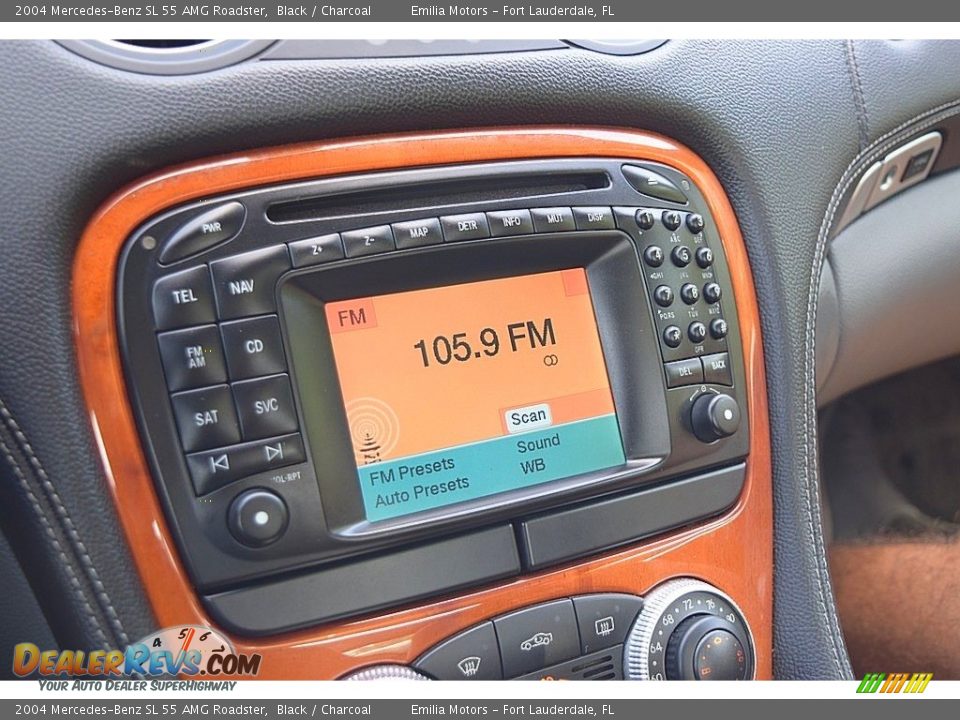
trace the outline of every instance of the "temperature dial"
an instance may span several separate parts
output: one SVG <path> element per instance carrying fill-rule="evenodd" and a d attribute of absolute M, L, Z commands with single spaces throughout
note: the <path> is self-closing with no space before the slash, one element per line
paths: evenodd
<path fill-rule="evenodd" d="M 693 579 L 670 580 L 645 597 L 644 607 L 630 631 L 624 654 L 624 676 L 629 679 L 644 680 L 734 680 L 751 679 L 754 674 L 753 644 L 749 628 L 741 612 L 729 597 L 710 585 Z"/>

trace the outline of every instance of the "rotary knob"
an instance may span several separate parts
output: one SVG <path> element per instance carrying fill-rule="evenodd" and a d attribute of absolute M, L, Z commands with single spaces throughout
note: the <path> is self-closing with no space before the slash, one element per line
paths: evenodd
<path fill-rule="evenodd" d="M 624 677 L 637 680 L 739 680 L 752 678 L 754 673 L 753 644 L 749 628 L 740 610 L 729 597 L 709 584 L 694 579 L 679 579 L 664 583 L 645 597 L 643 609 L 632 627 L 627 640 L 624 655 Z"/>
<path fill-rule="evenodd" d="M 690 420 L 693 433 L 701 442 L 711 443 L 734 434 L 740 426 L 741 414 L 739 406 L 733 397 L 720 393 L 705 393 L 696 398 L 691 409 Z"/>
<path fill-rule="evenodd" d="M 352 673 L 341 678 L 342 680 L 353 681 L 401 680 L 414 681 L 430 681 L 429 677 L 411 668 L 404 665 L 390 664 L 385 664 L 369 667 Z"/>

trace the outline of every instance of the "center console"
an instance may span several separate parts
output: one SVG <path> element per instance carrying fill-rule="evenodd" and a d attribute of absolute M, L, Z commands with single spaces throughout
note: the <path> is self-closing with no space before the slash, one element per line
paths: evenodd
<path fill-rule="evenodd" d="M 228 160 L 154 179 L 108 206 L 91 226 L 77 261 L 89 292 L 92 272 L 111 276 L 110 287 L 84 294 L 77 324 L 82 373 L 134 554 L 145 573 L 166 572 L 188 599 L 152 598 L 161 618 L 213 623 L 242 643 L 275 645 L 278 634 L 315 647 L 321 677 L 390 675 L 393 668 L 437 679 L 562 678 L 631 679 L 764 677 L 769 670 L 769 507 L 765 420 L 752 289 L 723 204 L 701 165 L 643 135 L 571 132 L 564 150 L 532 152 L 544 138 L 532 133 L 525 148 L 510 131 L 496 131 L 504 146 L 480 152 L 465 138 L 437 136 L 442 159 L 408 143 L 371 140 L 322 149 L 297 148 L 243 160 L 244 173 Z M 348 653 L 351 622 L 409 642 L 402 651 Z M 714 558 L 702 542 L 731 532 L 757 548 L 717 547 Z M 631 567 L 672 555 L 672 569 L 651 575 Z M 456 620 L 424 631 L 431 611 L 445 606 Z M 96 300 L 109 305 L 112 328 L 93 316 Z M 111 382 L 121 386 L 128 402 L 102 397 Z M 114 375 L 88 361 L 111 357 Z M 140 528 L 142 521 L 159 528 L 161 543 Z M 123 437 L 143 450 L 140 456 L 120 446 Z M 107 257 L 109 273 L 92 265 Z"/>

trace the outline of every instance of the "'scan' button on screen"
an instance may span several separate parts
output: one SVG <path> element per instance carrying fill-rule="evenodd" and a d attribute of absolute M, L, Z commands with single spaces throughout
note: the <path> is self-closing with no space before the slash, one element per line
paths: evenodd
<path fill-rule="evenodd" d="M 528 431 L 551 426 L 553 422 L 549 404 L 543 403 L 507 410 L 504 414 L 506 428 L 510 434 Z"/>

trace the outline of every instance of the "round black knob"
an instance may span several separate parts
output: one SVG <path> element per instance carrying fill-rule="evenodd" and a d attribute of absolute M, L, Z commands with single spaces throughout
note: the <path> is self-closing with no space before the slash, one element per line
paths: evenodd
<path fill-rule="evenodd" d="M 644 250 L 643 257 L 646 264 L 652 267 L 660 267 L 664 260 L 664 252 L 659 246 L 651 245 Z"/>
<path fill-rule="evenodd" d="M 742 680 L 747 676 L 747 657 L 742 643 L 729 629 L 723 620 L 712 615 L 693 615 L 682 621 L 670 635 L 665 658 L 667 678 L 679 680 Z"/>
<path fill-rule="evenodd" d="M 665 211 L 662 215 L 661 220 L 666 228 L 671 231 L 678 229 L 681 223 L 681 217 L 679 213 L 674 211 Z"/>
<path fill-rule="evenodd" d="M 699 396 L 694 402 L 691 412 L 691 426 L 694 434 L 701 442 L 710 443 L 734 434 L 739 427 L 741 416 L 739 407 L 735 399 L 728 395 L 724 394 L 707 393 Z"/>
<path fill-rule="evenodd" d="M 684 303 L 691 305 L 696 303 L 700 296 L 699 290 L 695 284 L 687 283 L 680 287 L 680 295 Z"/>
<path fill-rule="evenodd" d="M 721 298 L 722 294 L 721 287 L 716 283 L 707 283 L 703 289 L 703 295 L 706 301 L 710 304 L 718 303 Z"/>
<path fill-rule="evenodd" d="M 228 523 L 230 531 L 239 542 L 252 547 L 262 547 L 279 539 L 286 529 L 288 522 L 288 510 L 282 499 L 274 493 L 263 489 L 252 489 L 244 492 L 234 499 L 228 511 Z"/>
<path fill-rule="evenodd" d="M 662 307 L 669 307 L 672 303 L 674 299 L 673 291 L 669 286 L 661 285 L 654 290 L 654 296 L 656 303 Z"/>
<path fill-rule="evenodd" d="M 718 340 L 723 339 L 728 333 L 728 325 L 725 319 L 721 318 L 716 318 L 711 321 L 709 328 L 711 337 Z"/>
<path fill-rule="evenodd" d="M 703 269 L 709 268 L 713 264 L 714 258 L 712 250 L 708 247 L 699 247 L 696 252 L 696 258 L 698 266 Z"/>
<path fill-rule="evenodd" d="M 674 264 L 679 267 L 686 267 L 692 261 L 692 255 L 689 249 L 685 246 L 676 246 L 671 253 L 671 258 Z"/>
<path fill-rule="evenodd" d="M 707 330 L 705 326 L 702 322 L 697 321 L 690 324 L 688 328 L 688 336 L 692 342 L 697 343 L 704 342 L 702 341 L 706 338 Z"/>
<path fill-rule="evenodd" d="M 688 215 L 686 221 L 687 228 L 694 234 L 698 234 L 704 230 L 704 220 L 701 215 L 694 213 Z"/>
<path fill-rule="evenodd" d="M 648 230 L 653 228 L 656 220 L 654 214 L 648 210 L 638 210 L 635 215 L 635 219 L 638 225 L 641 230 Z"/>
<path fill-rule="evenodd" d="M 682 332 L 678 326 L 669 326 L 664 329 L 662 337 L 666 345 L 671 348 L 679 347 L 682 341 Z"/>

